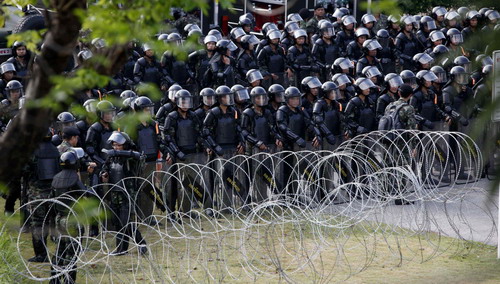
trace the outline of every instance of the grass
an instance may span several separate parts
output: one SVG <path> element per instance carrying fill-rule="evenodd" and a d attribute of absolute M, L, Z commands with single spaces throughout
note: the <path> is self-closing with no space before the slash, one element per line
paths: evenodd
<path fill-rule="evenodd" d="M 126 256 L 108 257 L 98 253 L 95 262 L 80 269 L 78 283 L 117 283 L 208 282 L 247 283 L 251 282 L 272 283 L 291 281 L 299 283 L 329 283 L 347 280 L 352 283 L 500 283 L 500 262 L 496 258 L 496 247 L 458 240 L 431 233 L 416 235 L 403 229 L 382 233 L 385 227 L 365 222 L 356 224 L 347 229 L 342 230 L 320 226 L 304 221 L 268 224 L 269 216 L 265 215 L 262 221 L 251 220 L 252 226 L 245 230 L 219 230 L 230 223 L 220 218 L 217 223 L 204 220 L 196 225 L 201 231 L 189 229 L 183 233 L 193 238 L 175 238 L 181 235 L 175 231 L 173 225 L 169 224 L 158 232 L 144 228 L 140 228 L 148 242 L 150 253 L 149 258 L 139 257 L 134 249 Z M 0 223 L 7 225 L 8 233 L 0 236 L 0 254 L 12 267 L 23 268 L 15 247 L 19 235 L 21 256 L 26 259 L 32 256 L 30 234 L 19 234 L 18 220 L 9 221 L 2 215 Z M 0 266 L 0 283 L 27 283 L 28 279 L 19 279 L 3 262 Z M 39 277 L 48 277 L 48 264 L 30 265 L 31 271 Z M 91 243 L 82 260 L 90 260 L 100 248 L 99 243 Z M 232 228 L 243 228 L 241 221 L 234 221 Z M 108 237 L 105 242 L 113 249 L 114 241 Z M 54 251 L 55 247 L 51 242 L 49 250 Z M 206 234 L 203 238 L 200 231 Z M 158 233 L 164 234 L 161 239 Z M 3 209 L 3 199 L 0 204 Z"/>

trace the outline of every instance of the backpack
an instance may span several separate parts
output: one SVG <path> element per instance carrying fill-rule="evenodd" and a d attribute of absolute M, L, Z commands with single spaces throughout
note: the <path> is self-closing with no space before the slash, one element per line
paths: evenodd
<path fill-rule="evenodd" d="M 378 130 L 390 130 L 405 129 L 405 125 L 404 124 L 400 119 L 399 113 L 402 107 L 408 104 L 406 103 L 399 105 L 394 105 L 394 104 L 386 109 L 384 116 L 382 116 L 379 122 L 378 126 Z"/>

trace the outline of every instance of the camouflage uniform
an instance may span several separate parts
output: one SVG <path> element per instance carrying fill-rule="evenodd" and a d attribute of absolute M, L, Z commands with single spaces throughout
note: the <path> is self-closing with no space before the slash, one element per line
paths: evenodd
<path fill-rule="evenodd" d="M 414 107 L 402 99 L 398 99 L 400 100 L 390 103 L 386 108 L 386 112 L 390 109 L 395 106 L 396 108 L 403 104 L 407 104 L 399 109 L 399 117 L 401 122 L 405 125 L 404 129 L 409 130 L 416 130 L 417 128 L 417 122 L 415 116 L 415 111 Z"/>
<path fill-rule="evenodd" d="M 385 14 L 380 14 L 379 18 L 373 28 L 373 32 L 376 33 L 381 29 L 387 29 L 387 24 L 388 16 L 384 15 Z"/>
<path fill-rule="evenodd" d="M 68 141 L 63 141 L 57 148 L 60 154 L 62 154 L 66 152 L 73 147 L 72 146 Z"/>
<path fill-rule="evenodd" d="M 315 16 L 314 16 L 307 22 L 305 26 L 307 34 L 316 34 L 320 31 L 318 29 L 318 25 L 319 19 Z"/>

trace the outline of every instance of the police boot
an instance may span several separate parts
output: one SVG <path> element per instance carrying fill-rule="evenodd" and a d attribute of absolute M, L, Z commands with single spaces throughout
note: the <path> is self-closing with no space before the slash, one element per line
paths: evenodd
<path fill-rule="evenodd" d="M 34 262 L 38 263 L 49 262 L 49 261 L 45 247 L 45 243 L 43 240 L 32 238 L 33 248 L 34 248 L 35 256 L 29 259 L 28 258 L 28 262 Z"/>

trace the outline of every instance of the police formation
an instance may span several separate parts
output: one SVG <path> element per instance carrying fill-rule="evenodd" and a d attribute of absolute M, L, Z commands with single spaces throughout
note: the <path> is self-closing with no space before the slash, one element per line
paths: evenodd
<path fill-rule="evenodd" d="M 88 115 L 78 117 L 68 111 L 60 113 L 24 172 L 10 181 L 5 211 L 12 214 L 17 197 L 23 202 L 62 197 L 55 207 L 43 202 L 22 212 L 31 228 L 35 256 L 29 262 L 51 262 L 54 274 L 74 263 L 63 277 L 72 282 L 76 277 L 75 257 L 81 249 L 70 235 L 83 227 L 71 228 L 67 221 L 69 209 L 78 194 L 98 197 L 113 214 L 110 225 L 117 231 L 115 255 L 127 254 L 130 238 L 138 245 L 140 255 L 149 252 L 145 241 L 131 217 L 154 225 L 153 212 L 156 208 L 168 213 L 170 222 L 183 222 L 177 212 L 197 213 L 191 209 L 201 208 L 208 216 L 217 217 L 215 212 L 230 213 L 271 197 L 270 187 L 287 196 L 293 196 L 299 185 L 288 183 L 296 173 L 297 156 L 280 154 L 307 150 L 311 153 L 333 151 L 342 143 L 377 130 L 407 129 L 412 130 L 446 130 L 464 132 L 489 100 L 491 85 L 486 83 L 492 68 L 491 51 L 479 44 L 473 49 L 464 48 L 463 42 L 474 35 L 499 30 L 497 11 L 484 8 L 478 11 L 462 7 L 455 11 L 436 6 L 424 16 L 391 16 L 364 14 L 359 24 L 345 7 L 326 15 L 323 6 L 317 5 L 312 15 L 307 11 L 289 15 L 283 28 L 272 22 L 265 23 L 256 37 L 253 14 L 242 15 L 237 26 L 226 36 L 216 26 L 204 36 L 193 17 L 176 10 L 172 31 L 158 35 L 158 40 L 181 46 L 186 38 L 198 37 L 205 49 L 191 51 L 184 62 L 167 52 L 158 57 L 147 43 L 140 48 L 131 42 L 127 62 L 106 88 L 85 90 L 78 94 L 75 103 L 83 106 Z M 24 105 L 24 87 L 29 82 L 31 54 L 21 41 L 12 46 L 13 57 L 1 65 L 1 88 L 4 98 L 1 104 L 2 130 Z M 103 40 L 95 39 L 90 43 L 81 42 L 75 49 L 75 61 L 67 72 L 69 76 L 98 49 L 106 47 Z M 450 183 L 450 167 L 455 165 L 455 179 L 470 180 L 463 167 L 450 163 L 443 167 L 440 181 L 425 177 L 424 183 Z M 162 100 L 154 101 L 146 96 L 137 96 L 135 90 L 141 83 L 153 83 L 163 91 Z M 120 128 L 120 119 L 129 113 L 137 113 L 136 136 L 132 140 L 127 133 L 132 130 Z M 49 260 L 46 243 L 49 234 L 58 244 L 54 259 Z M 96 236 L 108 227 L 95 224 L 88 228 L 89 236 Z M 155 170 L 164 172 L 150 183 L 141 182 L 133 177 L 148 178 Z M 458 150 L 456 139 L 449 139 L 450 150 L 441 154 L 448 157 Z M 304 172 L 315 159 L 306 157 L 300 160 Z M 120 97 L 122 105 L 115 106 L 106 97 Z M 355 169 L 357 165 L 342 165 L 362 175 L 363 169 Z M 406 199 L 395 199 L 397 205 L 412 204 Z M 348 192 L 354 198 L 360 198 L 361 192 Z M 323 167 L 320 174 L 328 177 L 328 170 Z M 402 157 L 419 155 L 408 151 Z"/>

